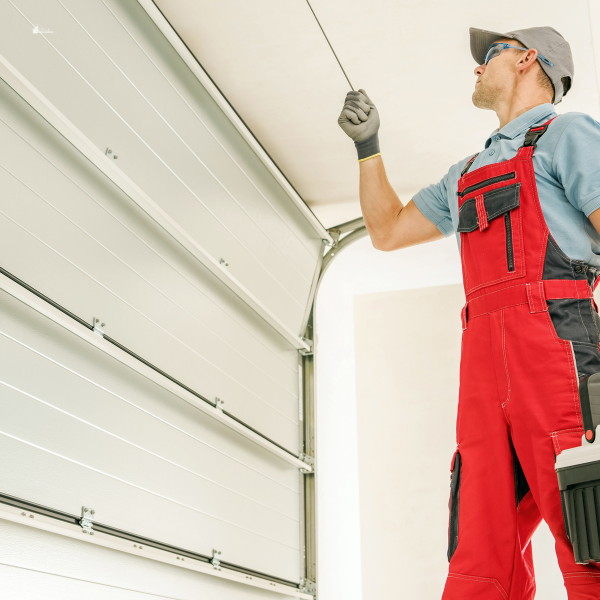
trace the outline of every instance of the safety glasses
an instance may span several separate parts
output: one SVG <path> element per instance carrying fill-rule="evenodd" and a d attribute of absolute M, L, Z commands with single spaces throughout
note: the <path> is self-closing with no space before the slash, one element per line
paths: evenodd
<path fill-rule="evenodd" d="M 519 47 L 507 44 L 508 43 L 493 43 L 489 48 L 486 55 L 484 64 L 487 65 L 491 59 L 499 55 L 504 49 L 511 48 L 522 50 L 527 50 L 527 48 Z M 554 66 L 555 65 L 538 53 L 538 58 L 550 66 Z"/>

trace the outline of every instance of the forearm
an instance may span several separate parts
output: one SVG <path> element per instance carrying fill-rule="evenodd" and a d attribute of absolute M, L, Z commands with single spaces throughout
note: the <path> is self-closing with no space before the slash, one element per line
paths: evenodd
<path fill-rule="evenodd" d="M 389 182 L 381 156 L 377 156 L 359 163 L 360 171 L 360 200 L 363 217 L 374 247 L 383 250 L 388 250 L 401 212 L 404 207 Z"/>

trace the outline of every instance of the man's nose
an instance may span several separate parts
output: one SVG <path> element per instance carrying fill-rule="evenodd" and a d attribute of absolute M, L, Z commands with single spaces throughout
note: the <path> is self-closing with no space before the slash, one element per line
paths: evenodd
<path fill-rule="evenodd" d="M 485 71 L 486 67 L 486 65 L 480 65 L 476 67 L 474 71 L 474 74 L 478 76 L 482 75 Z"/>

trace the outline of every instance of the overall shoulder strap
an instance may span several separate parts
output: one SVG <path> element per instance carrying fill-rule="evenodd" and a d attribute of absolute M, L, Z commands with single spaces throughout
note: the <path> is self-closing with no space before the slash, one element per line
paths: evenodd
<path fill-rule="evenodd" d="M 461 172 L 461 177 L 465 175 L 468 171 L 472 165 L 479 153 L 478 153 L 472 157 L 466 164 L 462 171 Z"/>
<path fill-rule="evenodd" d="M 535 148 L 539 139 L 546 131 L 551 122 L 558 117 L 554 117 L 542 125 L 532 127 L 525 135 L 525 140 L 522 148 L 531 147 Z"/>

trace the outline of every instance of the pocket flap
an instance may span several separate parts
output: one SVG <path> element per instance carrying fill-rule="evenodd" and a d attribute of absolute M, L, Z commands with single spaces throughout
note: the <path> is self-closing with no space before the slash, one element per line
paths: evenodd
<path fill-rule="evenodd" d="M 491 191 L 484 194 L 484 204 L 489 221 L 519 206 L 520 189 L 521 183 L 516 183 L 511 185 L 499 188 Z M 459 211 L 459 215 L 458 232 L 471 232 L 477 229 L 479 225 L 475 198 L 471 198 L 463 203 Z"/>

